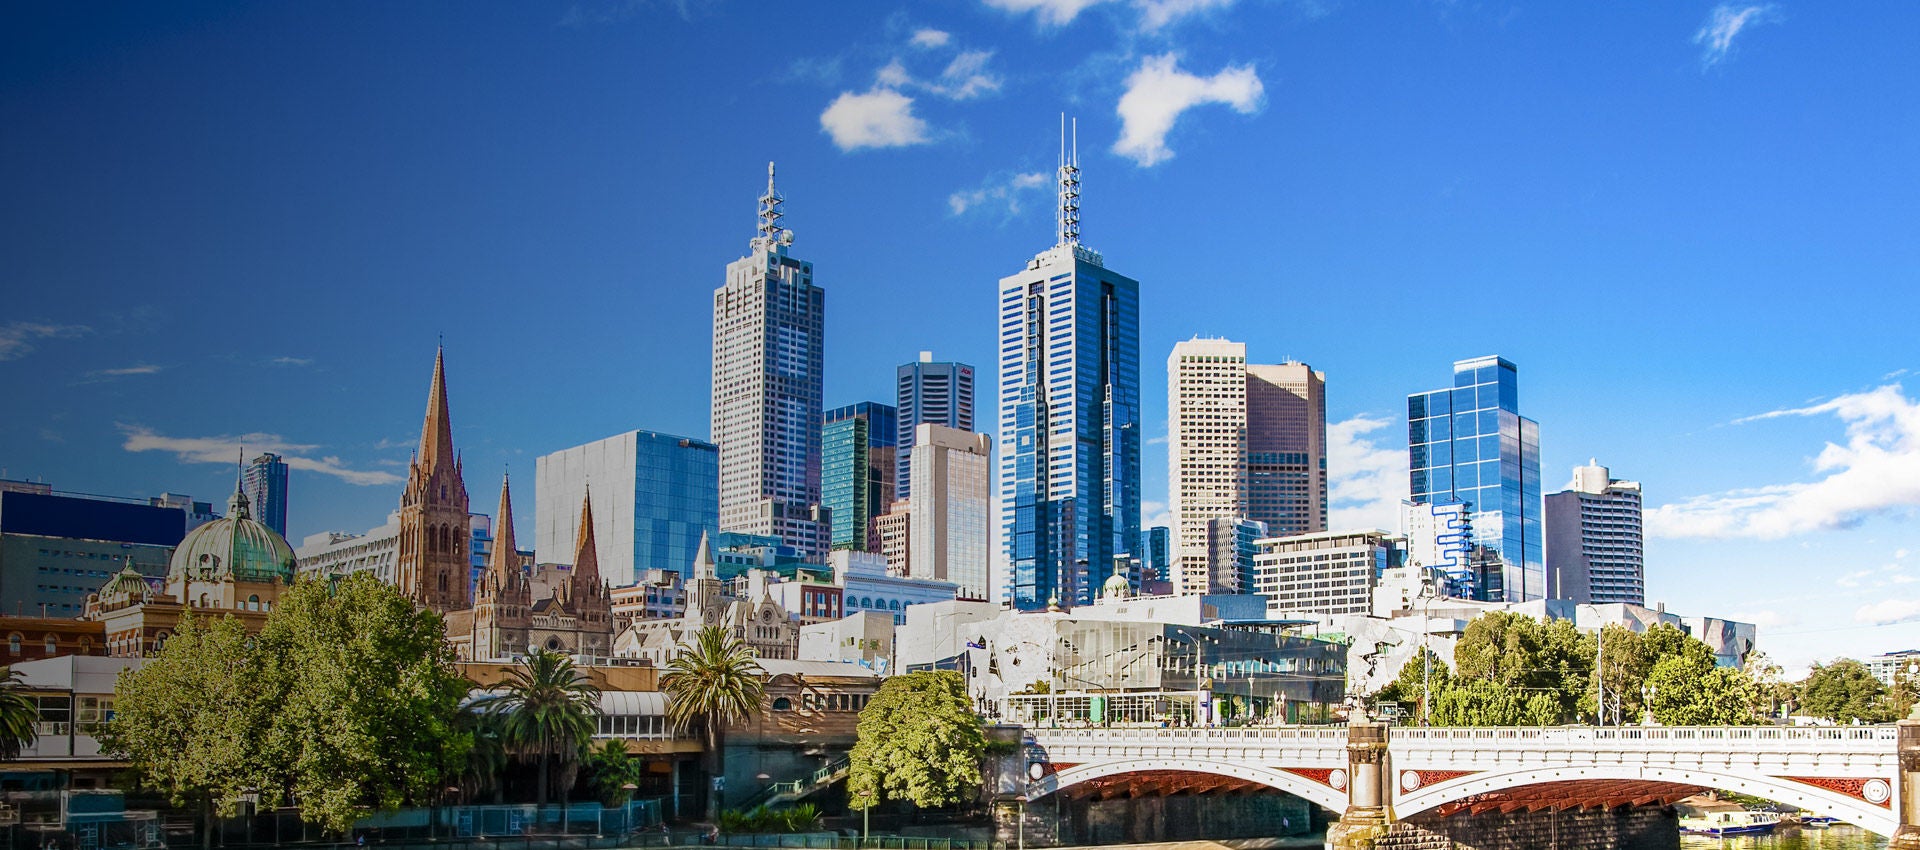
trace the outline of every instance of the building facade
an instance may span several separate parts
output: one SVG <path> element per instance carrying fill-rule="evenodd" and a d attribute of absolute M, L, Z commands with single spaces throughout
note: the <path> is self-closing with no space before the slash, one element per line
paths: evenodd
<path fill-rule="evenodd" d="M 904 576 L 910 573 L 912 565 L 912 515 L 910 502 L 895 502 L 887 513 L 874 519 L 875 551 L 884 558 L 890 575 Z"/>
<path fill-rule="evenodd" d="M 896 451 L 896 493 L 893 499 L 906 500 L 911 496 L 911 453 L 918 425 L 935 424 L 964 431 L 974 431 L 974 369 L 971 365 L 950 361 L 934 361 L 932 352 L 923 351 L 915 362 L 900 365 L 897 370 L 898 445 Z"/>
<path fill-rule="evenodd" d="M 471 607 L 470 525 L 467 492 L 453 443 L 444 372 L 444 350 L 436 352 L 433 377 L 419 448 L 411 465 L 400 508 L 398 545 L 395 560 L 395 586 L 413 602 L 442 614 Z"/>
<path fill-rule="evenodd" d="M 821 446 L 821 495 L 831 523 L 831 549 L 874 550 L 872 520 L 886 511 L 895 490 L 897 416 L 895 407 L 877 402 L 862 402 L 826 411 L 823 415 Z"/>
<path fill-rule="evenodd" d="M 559 652 L 591 659 L 612 657 L 615 633 L 612 595 L 599 570 L 591 491 L 583 496 L 571 564 L 563 570 L 554 565 L 528 573 L 515 550 L 509 481 L 503 479 L 500 501 L 501 524 L 493 559 L 475 592 L 473 608 L 447 614 L 448 639 L 462 660 L 482 661 L 514 658 L 536 650 Z"/>
<path fill-rule="evenodd" d="M 1609 470 L 1590 461 L 1589 465 L 1574 469 L 1572 489 L 1544 497 L 1546 571 L 1550 598 L 1571 600 L 1582 603 L 1610 603 L 1645 604 L 1641 484 L 1610 478 Z"/>
<path fill-rule="evenodd" d="M 1306 534 L 1327 530 L 1328 484 L 1326 453 L 1326 407 L 1324 374 L 1301 362 L 1247 365 L 1247 438 L 1246 517 L 1265 523 L 1272 535 Z"/>
<path fill-rule="evenodd" d="M 1068 604 L 1092 602 L 1116 555 L 1126 555 L 1139 537 L 1140 515 L 1139 283 L 1106 267 L 1102 255 L 1080 245 L 1078 161 L 1064 156 L 1059 170 L 1060 204 L 1058 242 L 999 283 L 1000 522 L 1005 549 L 996 591 L 1020 610 L 1040 610 L 1055 598 Z"/>
<path fill-rule="evenodd" d="M 286 529 L 289 469 L 279 454 L 264 453 L 249 461 L 243 471 L 243 484 L 253 507 L 254 514 L 260 522 L 285 537 Z"/>
<path fill-rule="evenodd" d="M 172 553 L 188 531 L 188 518 L 180 508 L 154 505 L 145 501 L 38 492 L 22 488 L 0 491 L 0 614 L 42 617 L 78 617 L 85 611 L 87 597 L 130 563 L 136 571 L 152 580 L 165 576 Z"/>
<path fill-rule="evenodd" d="M 990 537 L 991 437 L 927 422 L 916 429 L 913 474 L 919 479 L 908 502 L 911 519 L 907 577 L 949 581 L 958 586 L 960 598 L 986 600 L 989 589 Z"/>
<path fill-rule="evenodd" d="M 1413 504 L 1464 504 L 1473 535 L 1473 569 L 1449 577 L 1456 593 L 1484 601 L 1514 602 L 1545 598 L 1543 503 L 1540 485 L 1539 424 L 1518 414 L 1517 367 L 1502 357 L 1492 356 L 1455 362 L 1453 387 L 1408 395 L 1410 493 Z"/>
<path fill-rule="evenodd" d="M 773 166 L 769 163 L 767 191 L 760 199 L 760 225 L 748 255 L 728 264 L 725 284 L 714 292 L 711 437 L 719 452 L 719 523 L 722 530 L 775 535 L 801 551 L 817 557 L 828 548 L 830 528 L 820 510 L 821 419 L 825 293 L 814 281 L 812 264 L 789 255 L 793 232 L 778 226 L 784 198 L 774 187 Z"/>
<path fill-rule="evenodd" d="M 545 553 L 565 553 L 579 540 L 578 509 L 591 483 L 597 507 L 595 532 L 604 577 L 617 587 L 633 584 L 643 575 L 656 570 L 682 571 L 691 563 L 702 537 L 717 531 L 719 520 L 719 450 L 713 444 L 690 438 L 648 431 L 632 431 L 541 456 L 536 462 L 534 551 Z"/>
<path fill-rule="evenodd" d="M 1258 540 L 1253 591 L 1268 598 L 1270 610 L 1328 615 L 1341 614 L 1366 615 L 1370 610 L 1372 595 L 1382 571 L 1398 565 L 1405 540 L 1384 531 L 1363 530 L 1319 533 Z"/>

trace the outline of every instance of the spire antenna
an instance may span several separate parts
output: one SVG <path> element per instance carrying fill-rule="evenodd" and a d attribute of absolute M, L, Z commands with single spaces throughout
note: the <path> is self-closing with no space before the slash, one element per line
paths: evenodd
<path fill-rule="evenodd" d="M 1060 164 L 1058 170 L 1059 196 L 1058 225 L 1058 246 L 1078 245 L 1080 241 L 1079 207 L 1080 187 L 1079 167 L 1077 161 L 1077 117 L 1072 123 L 1072 148 L 1068 149 L 1068 126 L 1063 112 Z"/>
<path fill-rule="evenodd" d="M 755 246 L 764 246 L 770 249 L 777 245 L 790 244 L 792 236 L 777 223 L 783 215 L 784 196 L 777 189 L 775 183 L 775 163 L 770 161 L 767 170 L 768 179 L 766 191 L 759 199 L 759 223 L 757 227 L 758 236 L 754 240 Z"/>

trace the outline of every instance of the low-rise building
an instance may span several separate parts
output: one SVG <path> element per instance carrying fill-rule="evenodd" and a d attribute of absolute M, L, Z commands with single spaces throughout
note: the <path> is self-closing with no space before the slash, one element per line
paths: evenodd
<path fill-rule="evenodd" d="M 891 614 L 875 611 L 864 611 L 835 620 L 805 625 L 800 630 L 798 659 L 805 661 L 830 661 L 856 664 L 884 675 L 890 673 L 896 625 Z"/>
<path fill-rule="evenodd" d="M 1279 615 L 1295 613 L 1328 614 L 1364 614 L 1371 609 L 1373 591 L 1380 573 L 1398 564 L 1404 540 L 1385 531 L 1355 529 L 1257 540 L 1252 592 L 1267 598 L 1269 609 Z"/>

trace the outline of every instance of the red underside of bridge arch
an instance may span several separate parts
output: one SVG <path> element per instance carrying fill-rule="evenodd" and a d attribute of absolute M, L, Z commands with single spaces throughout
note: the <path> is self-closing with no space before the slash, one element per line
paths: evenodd
<path fill-rule="evenodd" d="M 1166 796 L 1181 794 L 1213 794 L 1275 790 L 1257 782 L 1200 772 L 1168 770 L 1134 772 L 1092 779 L 1064 789 L 1059 792 L 1073 798 L 1103 800 L 1116 798 Z"/>
<path fill-rule="evenodd" d="M 1665 805 L 1704 790 L 1700 787 L 1669 782 L 1634 780 L 1574 780 L 1538 784 L 1472 796 L 1435 807 L 1434 812 L 1442 817 L 1462 813 L 1476 814 L 1495 811 L 1504 813 L 1578 809 L 1601 809 L 1658 804 Z"/>

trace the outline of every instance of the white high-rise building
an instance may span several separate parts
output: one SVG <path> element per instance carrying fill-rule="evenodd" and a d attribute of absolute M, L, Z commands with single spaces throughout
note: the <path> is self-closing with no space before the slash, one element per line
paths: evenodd
<path fill-rule="evenodd" d="M 916 429 L 911 472 L 914 480 L 909 501 L 909 577 L 953 582 L 958 588 L 959 598 L 986 600 L 988 591 L 991 441 L 990 436 L 932 424 L 920 424 Z"/>
<path fill-rule="evenodd" d="M 759 234 L 750 243 L 750 254 L 727 265 L 726 284 L 714 292 L 711 433 L 719 452 L 719 525 L 722 530 L 777 536 L 810 559 L 823 558 L 829 543 L 829 523 L 820 508 L 824 290 L 814 285 L 812 264 L 788 255 L 794 234 L 778 225 L 784 197 L 775 189 L 771 162 L 766 193 L 761 197 Z"/>
<path fill-rule="evenodd" d="M 1247 364 L 1244 344 L 1221 339 L 1197 339 L 1176 343 L 1169 357 L 1169 502 L 1174 524 L 1173 584 L 1176 595 L 1243 592 L 1247 582 L 1218 568 L 1234 559 L 1209 548 L 1220 536 L 1209 531 L 1211 522 L 1224 517 L 1259 522 L 1270 536 L 1315 533 L 1326 529 L 1327 499 L 1324 375 L 1301 363 Z"/>
<path fill-rule="evenodd" d="M 1589 465 L 1575 468 L 1572 489 L 1546 496 L 1544 518 L 1547 598 L 1568 599 L 1587 604 L 1625 603 L 1643 606 L 1645 597 L 1642 539 L 1642 496 L 1640 483 L 1611 479 L 1609 470 L 1590 460 Z"/>

